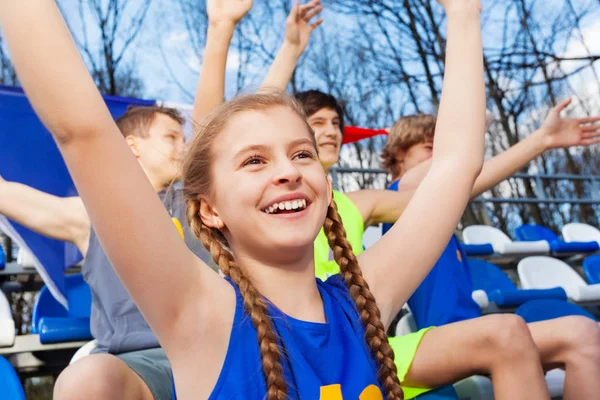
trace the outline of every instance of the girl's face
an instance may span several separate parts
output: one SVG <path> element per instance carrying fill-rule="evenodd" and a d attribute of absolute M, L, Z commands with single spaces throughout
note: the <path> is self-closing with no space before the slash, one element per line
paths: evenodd
<path fill-rule="evenodd" d="M 236 255 L 242 253 L 261 260 L 277 262 L 292 262 L 302 256 L 312 245 L 324 221 L 331 195 L 330 186 L 319 160 L 312 137 L 301 117 L 287 107 L 279 106 L 264 110 L 242 112 L 231 118 L 224 129 L 217 137 L 212 147 L 212 192 L 210 198 L 205 199 L 202 213 L 205 224 L 221 229 Z"/>

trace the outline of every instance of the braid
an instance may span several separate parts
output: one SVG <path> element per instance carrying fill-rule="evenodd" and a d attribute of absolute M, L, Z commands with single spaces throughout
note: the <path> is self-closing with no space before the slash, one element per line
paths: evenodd
<path fill-rule="evenodd" d="M 215 262 L 223 272 L 227 276 L 238 286 L 244 303 L 244 307 L 249 314 L 257 332 L 263 370 L 267 386 L 267 400 L 285 400 L 287 396 L 287 388 L 281 363 L 282 356 L 277 341 L 277 336 L 273 328 L 272 322 L 267 312 L 267 305 L 265 300 L 248 278 L 237 265 L 231 252 L 226 249 L 226 240 L 220 231 L 212 229 L 203 224 L 199 214 L 200 206 L 200 201 L 188 201 L 188 219 L 193 232 L 199 237 L 203 245 L 210 253 Z"/>
<path fill-rule="evenodd" d="M 360 267 L 351 246 L 346 237 L 346 233 L 337 210 L 337 206 L 333 200 L 328 209 L 327 217 L 324 226 L 324 230 L 336 262 L 339 266 L 344 280 L 349 289 L 350 295 L 356 305 L 365 328 L 365 338 L 380 368 L 378 377 L 386 392 L 388 400 L 403 400 L 404 396 L 397 374 L 397 370 L 394 360 L 394 354 L 387 337 L 375 299 L 362 275 Z"/>

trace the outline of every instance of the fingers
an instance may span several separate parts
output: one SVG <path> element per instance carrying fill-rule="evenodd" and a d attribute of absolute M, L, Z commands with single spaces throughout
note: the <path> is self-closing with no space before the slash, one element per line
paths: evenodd
<path fill-rule="evenodd" d="M 583 146 L 587 146 L 595 144 L 600 143 L 600 137 L 596 137 L 594 138 L 584 139 L 580 140 L 579 144 Z"/>
<path fill-rule="evenodd" d="M 289 18 L 294 21 L 299 21 L 301 17 L 301 9 L 300 5 L 299 0 L 296 0 L 296 1 L 290 13 Z"/>
<path fill-rule="evenodd" d="M 323 19 L 320 19 L 318 20 L 314 23 L 311 25 L 310 24 L 311 31 L 317 28 L 323 21 Z"/>
<path fill-rule="evenodd" d="M 599 132 L 600 130 L 600 124 L 592 124 L 590 125 L 586 125 L 581 127 L 581 128 L 584 133 L 589 132 L 593 133 L 594 132 Z"/>
<path fill-rule="evenodd" d="M 557 113 L 559 113 L 563 111 L 572 101 L 572 98 L 570 98 L 563 101 L 556 106 L 554 108 Z"/>
<path fill-rule="evenodd" d="M 600 121 L 600 116 L 597 116 L 593 117 L 589 117 L 581 118 L 577 119 L 578 123 L 581 124 L 585 124 L 594 123 Z M 590 125 L 593 126 L 595 125 Z"/>
<path fill-rule="evenodd" d="M 302 19 L 307 22 L 309 22 L 311 18 L 318 14 L 323 10 L 323 6 L 320 5 L 320 0 L 314 0 L 310 2 L 303 5 L 299 6 L 298 15 L 298 19 L 296 20 Z"/>
<path fill-rule="evenodd" d="M 307 12 L 303 18 L 304 20 L 308 22 L 309 21 L 323 10 L 323 6 L 318 5 L 311 10 Z"/>

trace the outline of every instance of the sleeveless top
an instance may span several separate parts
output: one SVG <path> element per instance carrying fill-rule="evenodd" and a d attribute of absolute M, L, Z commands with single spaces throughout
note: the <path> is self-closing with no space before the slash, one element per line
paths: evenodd
<path fill-rule="evenodd" d="M 444 251 L 428 275 L 408 300 L 408 304 L 415 318 L 417 328 L 421 329 L 433 326 L 439 326 L 451 323 L 479 317 L 481 316 L 481 309 L 472 299 L 473 286 L 467 263 L 467 257 L 457 237 L 453 235 Z M 382 224 L 382 234 L 386 233 L 391 228 L 393 224 Z M 399 179 L 389 186 L 388 190 L 398 190 Z"/>
<path fill-rule="evenodd" d="M 323 301 L 326 323 L 317 323 L 298 320 L 288 316 L 270 304 L 269 309 L 283 357 L 282 363 L 289 399 L 316 400 L 340 400 L 344 399 L 383 400 L 382 391 L 377 379 L 378 368 L 364 337 L 364 329 L 356 307 L 339 275 L 334 275 L 325 282 L 317 279 L 317 285 Z M 236 308 L 227 355 L 219 377 L 209 400 L 224 399 L 264 399 L 266 395 L 266 385 L 263 373 L 257 334 L 249 315 L 245 310 L 239 288 L 228 279 L 236 291 Z"/>
<path fill-rule="evenodd" d="M 333 197 L 337 204 L 339 213 L 346 231 L 347 238 L 351 245 L 353 252 L 357 255 L 363 252 L 362 239 L 364 231 L 364 222 L 359 210 L 351 200 L 344 194 L 334 190 Z M 323 229 L 321 229 L 314 243 L 314 251 L 315 275 L 325 281 L 329 275 L 330 276 L 340 273 L 339 268 L 334 259 Z"/>

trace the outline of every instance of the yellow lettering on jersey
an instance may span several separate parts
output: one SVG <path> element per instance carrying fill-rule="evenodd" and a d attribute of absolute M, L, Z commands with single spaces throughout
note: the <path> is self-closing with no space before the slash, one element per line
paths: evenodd
<path fill-rule="evenodd" d="M 363 391 L 359 397 L 360 400 L 383 400 L 383 398 L 382 394 L 380 390 L 377 386 L 373 385 L 371 385 L 366 388 Z"/>
<path fill-rule="evenodd" d="M 341 389 L 341 385 L 337 384 L 333 384 L 335 385 L 322 386 L 320 389 L 320 400 L 343 400 Z"/>
<path fill-rule="evenodd" d="M 320 400 L 343 400 L 341 387 L 338 383 L 334 385 L 322 386 L 320 389 Z M 360 400 L 383 400 L 383 396 L 379 388 L 375 385 L 370 385 L 363 390 L 359 397 Z"/>

